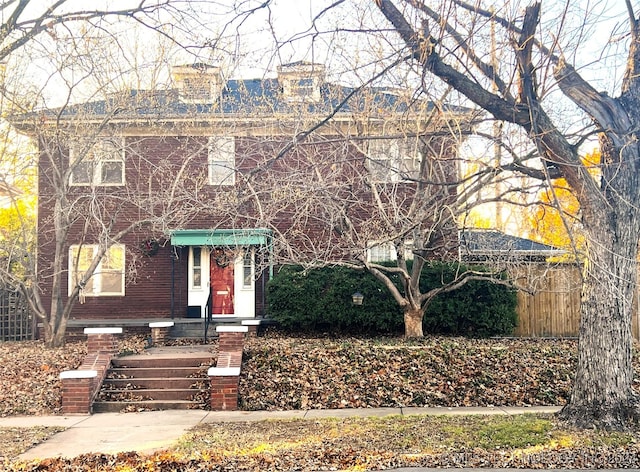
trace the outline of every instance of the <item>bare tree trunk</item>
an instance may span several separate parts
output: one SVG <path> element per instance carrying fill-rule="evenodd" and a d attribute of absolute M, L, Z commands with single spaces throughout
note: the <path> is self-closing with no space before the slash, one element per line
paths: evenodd
<path fill-rule="evenodd" d="M 45 347 L 50 348 L 55 347 L 52 342 L 53 338 L 52 326 L 50 324 L 48 319 L 44 319 L 42 323 Z"/>
<path fill-rule="evenodd" d="M 423 329 L 422 324 L 423 320 L 424 312 L 422 308 L 415 308 L 410 306 L 406 306 L 404 313 L 405 337 L 410 338 L 416 338 L 423 337 Z"/>
<path fill-rule="evenodd" d="M 638 217 L 623 203 L 625 211 L 610 209 L 609 215 L 603 215 L 595 226 L 588 227 L 589 255 L 583 287 L 578 364 L 575 380 L 570 400 L 561 413 L 561 418 L 580 428 L 597 428 L 613 430 L 623 430 L 632 427 L 640 418 L 637 398 L 632 389 L 633 376 L 632 359 L 633 338 L 631 329 L 633 304 L 637 283 Z"/>
<path fill-rule="evenodd" d="M 62 311 L 62 301 L 54 296 L 52 300 L 51 310 L 47 318 L 43 321 L 45 346 L 48 348 L 55 348 L 64 346 L 66 333 L 66 320 L 63 320 Z"/>

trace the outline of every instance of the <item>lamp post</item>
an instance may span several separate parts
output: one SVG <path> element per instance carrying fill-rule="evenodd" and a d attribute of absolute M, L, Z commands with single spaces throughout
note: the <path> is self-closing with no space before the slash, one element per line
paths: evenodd
<path fill-rule="evenodd" d="M 352 294 L 352 299 L 353 305 L 355 305 L 359 306 L 363 304 L 364 295 L 361 292 L 357 291 L 356 292 Z"/>

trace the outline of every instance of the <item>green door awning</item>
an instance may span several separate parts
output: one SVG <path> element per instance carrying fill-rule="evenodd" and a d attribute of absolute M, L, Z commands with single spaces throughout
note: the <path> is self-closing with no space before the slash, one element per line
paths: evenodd
<path fill-rule="evenodd" d="M 178 230 L 171 232 L 171 244 L 175 246 L 208 246 L 215 247 L 252 246 L 267 245 L 271 234 L 271 230 L 260 228 L 254 229 L 217 229 L 213 230 L 209 229 Z"/>

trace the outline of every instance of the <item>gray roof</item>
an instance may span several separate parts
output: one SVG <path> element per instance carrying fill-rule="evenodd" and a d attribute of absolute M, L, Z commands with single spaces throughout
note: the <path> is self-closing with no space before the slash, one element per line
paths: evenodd
<path fill-rule="evenodd" d="M 86 116 L 103 116 L 117 109 L 121 110 L 115 116 L 130 116 L 138 118 L 165 117 L 193 117 L 199 115 L 225 114 L 233 115 L 250 113 L 255 114 L 268 114 L 298 112 L 328 114 L 337 110 L 341 113 L 363 112 L 369 110 L 374 116 L 377 112 L 390 113 L 403 113 L 411 109 L 432 110 L 436 106 L 431 102 L 417 99 L 400 94 L 398 89 L 383 87 L 372 87 L 360 89 L 325 82 L 320 87 L 320 101 L 297 101 L 289 99 L 282 93 L 282 84 L 275 78 L 263 79 L 232 79 L 225 82 L 219 97 L 207 103 L 186 103 L 180 99 L 179 90 L 130 90 L 123 98 L 123 94 L 115 94 L 108 99 L 88 102 L 69 106 L 61 110 L 49 110 L 43 113 L 60 113 L 61 117 Z M 443 111 L 454 113 L 470 113 L 470 109 L 462 107 L 446 106 Z M 9 121 L 26 121 L 27 115 L 20 115 Z"/>
<path fill-rule="evenodd" d="M 566 252 L 561 249 L 525 238 L 510 235 L 494 230 L 468 230 L 460 231 L 460 254 L 463 259 L 471 259 L 480 260 L 513 258 L 522 259 L 543 259 L 548 257 L 561 255 Z"/>

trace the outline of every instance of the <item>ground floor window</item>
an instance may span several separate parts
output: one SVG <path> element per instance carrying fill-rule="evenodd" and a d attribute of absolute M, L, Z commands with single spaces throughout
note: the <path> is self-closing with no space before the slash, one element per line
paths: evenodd
<path fill-rule="evenodd" d="M 252 248 L 247 248 L 244 253 L 243 260 L 243 289 L 252 289 L 254 284 L 254 273 L 253 254 L 254 252 Z"/>
<path fill-rule="evenodd" d="M 125 246 L 118 244 L 110 247 L 103 256 L 94 272 L 84 285 L 82 292 L 82 296 L 124 296 L 125 288 Z M 99 253 L 99 245 L 71 245 L 69 252 L 69 294 L 84 278 L 86 273 Z"/>
<path fill-rule="evenodd" d="M 395 245 L 391 242 L 379 242 L 371 241 L 367 250 L 367 260 L 370 262 L 383 262 L 396 261 L 398 257 Z M 413 247 L 413 241 L 408 240 L 403 243 L 403 255 L 406 260 L 413 260 L 413 255 L 412 249 Z"/>
<path fill-rule="evenodd" d="M 199 247 L 192 247 L 192 272 L 191 270 L 192 278 L 192 288 L 196 289 L 200 289 L 202 286 L 202 249 Z"/>

